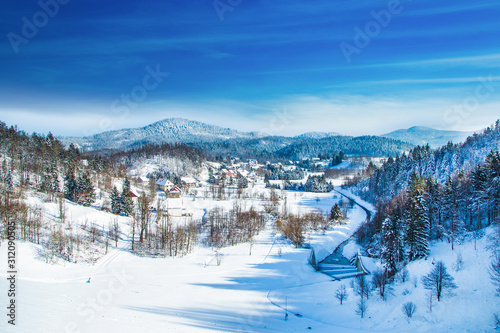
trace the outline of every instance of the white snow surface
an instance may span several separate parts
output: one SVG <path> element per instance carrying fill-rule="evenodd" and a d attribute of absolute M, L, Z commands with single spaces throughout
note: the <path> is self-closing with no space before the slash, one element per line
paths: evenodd
<path fill-rule="evenodd" d="M 144 258 L 129 253 L 130 241 L 124 234 L 118 245 L 94 265 L 65 263 L 47 264 L 37 256 L 38 245 L 17 241 L 18 280 L 17 285 L 17 326 L 8 325 L 5 316 L 0 322 L 0 332 L 260 332 L 490 332 L 494 331 L 493 312 L 500 313 L 500 297 L 495 296 L 494 287 L 490 282 L 487 268 L 491 259 L 486 236 L 479 239 L 475 250 L 473 239 L 458 245 L 452 253 L 450 244 L 442 242 L 433 244 L 429 259 L 409 263 L 410 278 L 406 283 L 396 282 L 392 294 L 383 302 L 374 291 L 369 299 L 366 317 L 361 319 L 355 312 L 358 299 L 350 286 L 350 280 L 334 281 L 328 276 L 317 272 L 308 264 L 311 249 L 296 248 L 277 234 L 270 220 L 266 229 L 257 236 L 251 249 L 248 243 L 221 249 L 222 262 L 218 267 L 214 249 L 200 244 L 187 256 L 179 258 Z M 305 240 L 316 250 L 318 260 L 332 251 L 364 222 L 366 212 L 357 206 L 349 214 L 347 223 L 326 232 L 309 232 Z M 434 301 L 433 311 L 429 312 L 426 294 L 420 278 L 431 270 L 433 260 L 443 260 L 458 286 L 454 296 L 445 295 L 440 302 Z M 286 191 L 289 210 L 302 212 L 317 208 L 327 212 L 340 197 L 339 193 L 318 194 Z M 68 205 L 69 212 L 74 220 L 92 219 L 106 223 L 115 216 L 94 209 Z M 177 199 L 176 203 L 194 211 L 194 218 L 206 209 L 223 203 L 199 197 L 194 201 L 187 199 Z M 402 303 L 414 301 L 418 308 L 413 318 L 408 321 L 401 311 Z M 347 286 L 349 297 L 342 306 L 334 296 L 336 289 L 343 284 Z M 0 288 L 5 312 L 7 281 L 3 269 L 0 276 Z M 347 258 L 356 252 L 358 247 L 353 241 L 343 249 Z M 464 263 L 461 270 L 455 271 L 453 266 L 460 251 Z M 373 271 L 379 264 L 370 258 L 363 258 L 368 269 Z M 5 266 L 7 254 L 6 245 L 2 242 L 0 257 Z M 373 207 L 356 197 L 357 202 L 373 211 Z M 120 223 L 126 229 L 126 218 L 120 218 Z M 285 307 L 290 313 L 285 321 Z M 249 190 L 264 191 L 263 187 Z M 226 209 L 232 204 L 225 202 Z"/>

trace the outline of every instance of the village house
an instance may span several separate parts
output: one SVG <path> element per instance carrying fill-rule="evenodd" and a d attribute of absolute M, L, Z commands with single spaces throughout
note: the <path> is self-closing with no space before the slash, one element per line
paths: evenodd
<path fill-rule="evenodd" d="M 158 190 L 166 192 L 171 188 L 175 186 L 176 185 L 169 181 L 170 180 L 160 178 L 160 179 L 157 180 L 156 183 Z"/>
<path fill-rule="evenodd" d="M 168 198 L 180 198 L 182 193 L 181 189 L 177 186 L 173 186 L 173 187 L 167 190 L 166 193 Z"/>
<path fill-rule="evenodd" d="M 197 183 L 197 182 L 194 178 L 190 177 L 181 177 L 181 183 L 183 187 L 191 188 L 196 187 Z"/>
<path fill-rule="evenodd" d="M 148 184 L 149 182 L 149 178 L 148 178 L 144 176 L 140 176 L 137 178 L 137 182 L 143 184 Z"/>

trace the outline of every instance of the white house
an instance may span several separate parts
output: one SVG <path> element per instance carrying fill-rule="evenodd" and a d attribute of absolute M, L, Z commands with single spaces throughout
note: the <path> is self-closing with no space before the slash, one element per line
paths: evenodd
<path fill-rule="evenodd" d="M 166 191 L 171 188 L 175 186 L 176 185 L 169 181 L 170 180 L 160 178 L 156 182 L 156 184 L 159 190 Z"/>
<path fill-rule="evenodd" d="M 191 187 L 196 187 L 197 183 L 197 182 L 194 178 L 190 177 L 181 177 L 181 182 L 182 186 L 190 188 Z"/>
<path fill-rule="evenodd" d="M 149 183 L 149 178 L 148 178 L 144 176 L 140 176 L 137 178 L 139 183 L 145 183 L 145 184 Z"/>

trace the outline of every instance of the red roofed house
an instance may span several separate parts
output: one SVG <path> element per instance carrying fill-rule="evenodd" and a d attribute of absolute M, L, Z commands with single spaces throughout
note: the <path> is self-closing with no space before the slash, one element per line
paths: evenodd
<path fill-rule="evenodd" d="M 167 192 L 169 198 L 180 198 L 182 192 L 178 186 L 173 186 L 175 187 L 170 188 Z"/>

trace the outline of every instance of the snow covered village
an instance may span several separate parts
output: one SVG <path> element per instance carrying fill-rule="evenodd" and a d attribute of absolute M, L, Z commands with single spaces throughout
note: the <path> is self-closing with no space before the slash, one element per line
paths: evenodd
<path fill-rule="evenodd" d="M 168 0 L 118 1 L 21 0 L 4 2 L 0 16 L 0 218 L 0 333 L 77 333 L 238 332 L 433 333 L 440 332 L 489 333 L 500 332 L 500 100 L 499 1 L 432 0 L 253 0 Z"/>
<path fill-rule="evenodd" d="M 498 195 L 500 128 L 496 125 L 462 143 L 439 148 L 417 147 L 392 159 L 345 154 L 293 161 L 244 160 L 231 156 L 208 159 L 202 151 L 183 145 L 151 145 L 107 156 L 81 151 L 73 144 L 66 148 L 52 136 L 28 135 L 2 123 L 2 149 L 2 258 L 9 258 L 15 245 L 17 329 L 42 332 L 134 331 L 139 329 L 152 332 L 168 329 L 183 331 L 277 332 L 282 331 L 397 331 L 466 330 L 478 332 L 494 329 L 498 306 L 498 250 L 500 227 L 498 220 Z"/>

